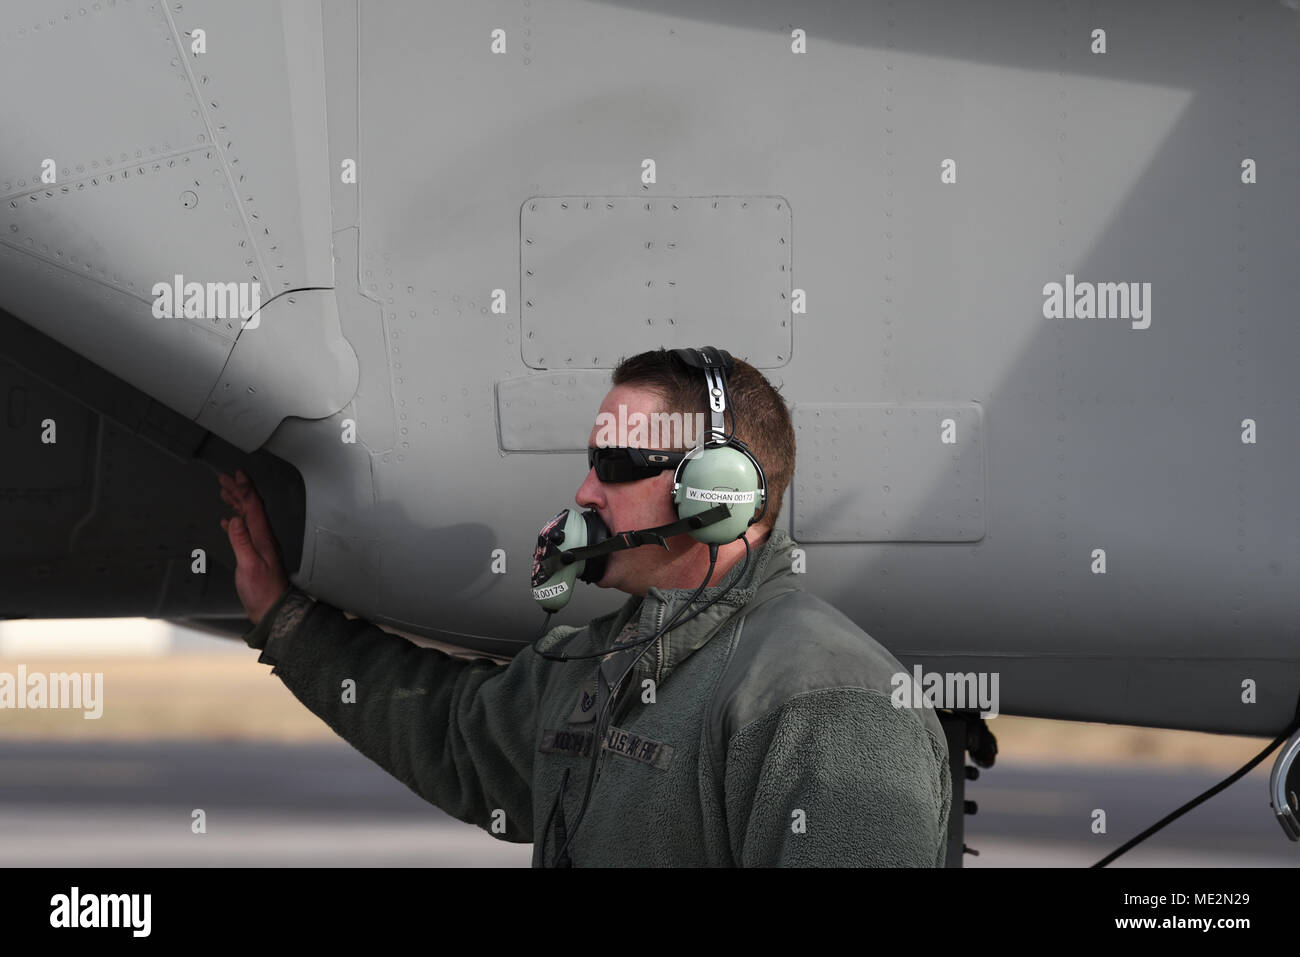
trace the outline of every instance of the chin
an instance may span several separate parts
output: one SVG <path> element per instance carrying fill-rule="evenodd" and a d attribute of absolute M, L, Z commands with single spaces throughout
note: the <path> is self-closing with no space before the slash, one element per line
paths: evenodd
<path fill-rule="evenodd" d="M 616 578 L 613 574 L 613 570 L 608 564 L 605 572 L 599 580 L 594 583 L 598 588 L 605 588 L 616 587 Z"/>

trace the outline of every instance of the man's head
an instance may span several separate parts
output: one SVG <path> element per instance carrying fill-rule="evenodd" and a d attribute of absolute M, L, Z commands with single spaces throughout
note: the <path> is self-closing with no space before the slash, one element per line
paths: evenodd
<path fill-rule="evenodd" d="M 589 446 L 608 444 L 602 426 L 611 421 L 646 422 L 658 413 L 679 414 L 675 421 L 694 424 L 696 413 L 702 413 L 705 431 L 708 426 L 708 398 L 704 375 L 663 349 L 626 358 L 613 372 L 613 387 L 604 399 L 588 441 Z M 753 549 L 763 542 L 780 515 L 782 500 L 792 478 L 795 454 L 794 430 L 785 402 L 760 372 L 738 358 L 726 379 L 733 406 L 735 437 L 746 443 L 765 470 L 769 493 L 768 508 L 762 522 L 751 527 L 745 536 Z M 609 554 L 606 573 L 598 585 L 643 595 L 651 584 L 663 588 L 696 588 L 708 567 L 708 547 L 685 534 L 668 539 L 669 551 L 649 545 Z M 673 477 L 671 469 L 650 478 L 626 482 L 600 482 L 593 468 L 576 494 L 577 505 L 595 509 L 613 532 L 659 526 L 676 520 L 671 494 Z M 666 428 L 654 444 L 634 434 L 628 437 L 627 445 L 685 452 L 701 435 L 693 428 L 685 434 Z M 719 547 L 718 562 L 711 584 L 720 579 L 735 561 L 744 557 L 744 545 L 737 542 Z"/>

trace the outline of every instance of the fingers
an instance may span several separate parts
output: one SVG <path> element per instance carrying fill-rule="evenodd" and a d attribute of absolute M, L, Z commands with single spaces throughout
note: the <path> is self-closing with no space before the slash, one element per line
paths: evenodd
<path fill-rule="evenodd" d="M 242 514 L 251 507 L 261 505 L 261 500 L 255 488 L 241 469 L 235 477 L 222 473 L 218 474 L 220 486 L 220 496 L 225 503 L 238 512 Z"/>
<path fill-rule="evenodd" d="M 222 500 L 232 508 L 241 509 L 242 505 L 239 489 L 235 480 L 232 476 L 224 473 L 217 473 L 220 486 L 219 493 Z"/>
<path fill-rule="evenodd" d="M 252 540 L 259 552 L 269 556 L 278 555 L 278 546 L 264 509 L 261 504 L 260 500 L 256 500 L 244 510 L 244 517 L 252 536 Z"/>
<path fill-rule="evenodd" d="M 250 568 L 260 561 L 260 557 L 255 549 L 247 527 L 241 518 L 237 517 L 232 519 L 223 520 L 223 527 L 227 532 L 238 563 L 243 566 L 246 562 Z"/>
<path fill-rule="evenodd" d="M 271 527 L 262 501 L 251 481 L 243 471 L 239 470 L 235 475 L 242 497 L 244 508 L 242 513 L 247 523 L 255 547 L 265 555 L 271 556 L 278 555 L 278 545 Z"/>
<path fill-rule="evenodd" d="M 269 561 L 278 558 L 280 554 L 278 543 L 271 527 L 262 501 L 249 477 L 240 468 L 233 477 L 223 473 L 219 474 L 221 499 L 233 509 L 244 522 L 245 532 L 249 537 L 252 547 Z"/>
<path fill-rule="evenodd" d="M 223 490 L 230 491 L 236 494 L 243 494 L 249 492 L 256 494 L 256 489 L 252 482 L 243 470 L 239 469 L 233 475 L 226 473 L 218 472 L 218 479 Z"/>

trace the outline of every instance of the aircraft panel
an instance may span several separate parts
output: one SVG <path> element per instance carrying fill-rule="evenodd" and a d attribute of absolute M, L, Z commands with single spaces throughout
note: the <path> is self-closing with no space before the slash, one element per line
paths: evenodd
<path fill-rule="evenodd" d="M 799 542 L 977 542 L 984 536 L 985 483 L 982 438 L 982 410 L 978 403 L 873 405 L 796 403 L 792 411 L 797 448 L 793 504 L 792 534 Z"/>
<path fill-rule="evenodd" d="M 623 356 L 658 347 L 665 337 L 705 342 L 723 338 L 744 322 L 748 361 L 759 367 L 779 366 L 789 361 L 793 332 L 790 321 L 791 215 L 788 203 L 778 196 L 684 196 L 669 200 L 620 196 L 537 196 L 524 201 L 520 211 L 521 319 L 525 362 L 535 368 L 613 368 Z M 609 322 L 609 311 L 617 304 L 621 320 Z"/>

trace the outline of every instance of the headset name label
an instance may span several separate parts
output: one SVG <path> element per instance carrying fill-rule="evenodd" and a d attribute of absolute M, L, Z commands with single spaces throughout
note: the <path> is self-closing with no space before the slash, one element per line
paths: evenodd
<path fill-rule="evenodd" d="M 745 492 L 702 489 L 687 487 L 685 496 L 689 500 L 726 504 L 742 504 L 754 502 L 756 493 L 752 491 Z"/>
<path fill-rule="evenodd" d="M 556 585 L 536 588 L 531 591 L 535 600 L 545 600 L 565 593 L 569 588 L 568 582 L 561 582 Z"/>
<path fill-rule="evenodd" d="M 670 745 L 645 738 L 612 726 L 607 731 L 602 750 L 663 770 L 669 766 L 674 750 Z M 578 756 L 589 756 L 593 733 L 588 731 L 549 729 L 544 731 L 538 750 L 543 753 L 554 753 Z"/>

